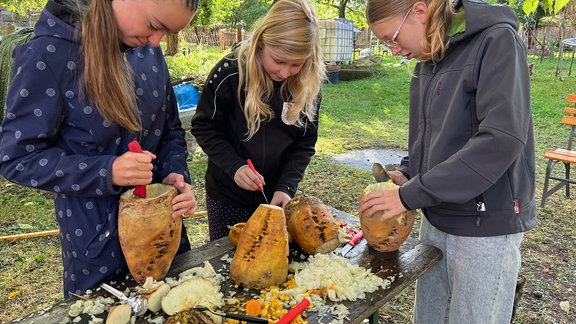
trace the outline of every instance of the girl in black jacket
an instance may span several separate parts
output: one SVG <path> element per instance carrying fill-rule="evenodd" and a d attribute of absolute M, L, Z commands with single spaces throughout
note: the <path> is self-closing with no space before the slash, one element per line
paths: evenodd
<path fill-rule="evenodd" d="M 274 4 L 266 16 L 256 23 L 251 37 L 234 49 L 233 53 L 223 58 L 213 69 L 205 83 L 195 115 L 192 120 L 192 133 L 201 148 L 208 156 L 208 166 L 205 178 L 210 239 L 214 240 L 227 235 L 229 225 L 246 221 L 260 204 L 267 203 L 283 207 L 294 195 L 315 150 L 318 122 L 317 117 L 321 99 L 320 92 L 325 73 L 320 51 L 320 38 L 317 16 L 312 6 L 305 0 L 281 0 Z M 252 161 L 255 168 L 251 171 L 247 160 Z"/>

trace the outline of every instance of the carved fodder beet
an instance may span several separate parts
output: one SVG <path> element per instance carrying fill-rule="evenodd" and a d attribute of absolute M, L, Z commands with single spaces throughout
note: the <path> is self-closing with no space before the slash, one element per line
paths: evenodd
<path fill-rule="evenodd" d="M 288 256 L 289 252 L 288 235 L 284 210 L 280 207 L 267 204 L 261 204 L 245 224 L 240 234 L 235 254 L 232 261 L 230 271 L 230 280 L 235 284 L 251 289 L 262 289 L 274 285 L 280 285 L 286 281 L 288 273 Z"/>
<path fill-rule="evenodd" d="M 143 284 L 147 277 L 153 277 L 156 281 L 164 278 L 180 245 L 182 226 L 182 217 L 172 218 L 172 200 L 177 194 L 177 190 L 172 186 L 161 184 L 146 185 L 147 197 L 141 198 L 134 196 L 133 189 L 121 194 L 118 221 L 118 233 L 121 247 L 131 274 L 139 284 Z"/>
<path fill-rule="evenodd" d="M 310 196 L 295 197 L 286 204 L 285 211 L 287 222 L 288 231 L 293 241 L 305 252 L 309 254 L 324 253 L 328 253 L 336 249 L 339 245 L 339 226 L 333 215 L 327 207 L 317 198 Z"/>
<path fill-rule="evenodd" d="M 360 221 L 364 236 L 371 247 L 380 252 L 390 252 L 398 250 L 410 233 L 414 224 L 416 211 L 407 211 L 400 214 L 382 221 L 380 219 L 382 212 L 369 216 L 364 213 L 360 216 Z M 398 186 L 390 182 L 374 183 L 365 188 L 362 195 L 372 192 L 395 189 Z"/>

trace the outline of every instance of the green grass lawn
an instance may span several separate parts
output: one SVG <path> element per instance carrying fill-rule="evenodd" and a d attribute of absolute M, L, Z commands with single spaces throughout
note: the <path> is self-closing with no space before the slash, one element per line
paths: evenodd
<path fill-rule="evenodd" d="M 327 84 L 323 88 L 323 99 L 320 117 L 320 135 L 315 156 L 299 189 L 299 195 L 314 195 L 329 205 L 352 214 L 357 214 L 358 199 L 363 188 L 374 181 L 369 172 L 331 163 L 331 156 L 355 149 L 379 147 L 407 149 L 408 99 L 411 66 L 397 65 L 401 59 L 397 57 L 385 56 L 377 74 L 367 79 Z M 546 207 L 538 210 L 540 225 L 526 235 L 523 247 L 523 274 L 528 279 L 515 323 L 573 323 L 576 301 L 576 237 L 575 202 L 558 192 L 548 199 Z M 0 243 L 0 314 L 0 324 L 50 305 L 62 298 L 60 249 L 57 237 L 49 236 Z M 576 92 L 576 76 L 568 76 L 568 68 L 564 69 L 565 80 L 561 81 L 555 76 L 556 58 L 545 58 L 541 64 L 536 57 L 530 59 L 535 65 L 532 81 L 532 101 L 535 125 L 537 168 L 537 199 L 540 199 L 545 166 L 544 151 L 565 145 L 569 130 L 560 124 L 566 94 Z M 9 235 L 57 228 L 50 194 L 20 187 L 0 179 L 0 235 Z M 381 309 L 381 323 L 410 323 L 413 294 L 413 286 L 404 291 L 394 300 Z M 203 186 L 203 176 L 206 165 L 206 156 L 198 150 L 188 164 L 195 180 L 194 188 L 201 210 L 205 210 Z M 186 220 L 189 236 L 195 247 L 207 242 L 207 219 L 203 216 Z M 570 308 L 567 313 L 560 305 L 567 302 Z M 202 69 L 209 69 L 212 63 L 207 63 Z M 418 229 L 416 225 L 412 235 L 417 236 Z"/>

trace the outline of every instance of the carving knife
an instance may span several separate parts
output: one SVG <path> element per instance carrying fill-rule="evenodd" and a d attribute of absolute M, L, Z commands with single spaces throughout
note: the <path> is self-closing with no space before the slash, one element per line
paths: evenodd
<path fill-rule="evenodd" d="M 146 198 L 146 186 L 144 185 L 136 185 L 133 192 L 134 196 L 140 197 L 142 198 Z M 136 140 L 132 140 L 128 145 L 129 151 L 137 153 L 142 153 L 143 151 L 139 143 Z"/>
<path fill-rule="evenodd" d="M 353 237 L 347 244 L 343 249 L 342 247 L 341 254 L 342 256 L 346 256 L 352 249 L 356 244 L 358 242 L 363 238 L 363 231 L 361 230 L 357 232 Z"/>
<path fill-rule="evenodd" d="M 253 173 L 257 175 L 256 169 L 255 168 L 251 160 L 252 159 L 247 159 L 247 162 L 249 167 L 252 171 Z M 267 205 L 268 204 L 269 204 L 268 200 L 264 192 L 263 186 L 258 189 L 262 192 L 262 194 Z"/>
<path fill-rule="evenodd" d="M 393 181 L 388 174 L 386 168 L 379 163 L 375 162 L 377 163 L 373 163 L 372 168 L 372 173 L 375 180 L 380 183 L 381 182 L 393 182 Z"/>

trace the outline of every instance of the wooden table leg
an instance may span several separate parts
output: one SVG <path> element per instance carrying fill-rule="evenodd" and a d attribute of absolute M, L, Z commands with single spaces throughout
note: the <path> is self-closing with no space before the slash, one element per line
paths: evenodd
<path fill-rule="evenodd" d="M 576 48 L 576 47 L 572 47 L 572 55 L 569 68 L 568 76 L 571 76 L 572 68 L 575 54 Z"/>
<path fill-rule="evenodd" d="M 562 75 L 563 56 L 564 49 L 564 45 L 561 40 L 560 43 L 559 53 L 556 71 L 556 77 L 557 75 L 562 82 L 564 79 Z"/>

